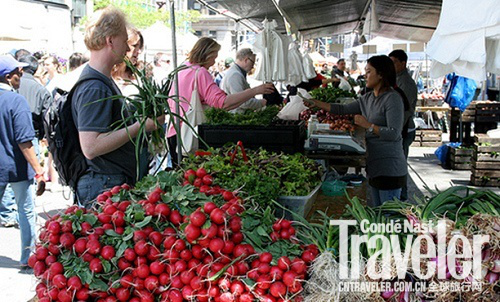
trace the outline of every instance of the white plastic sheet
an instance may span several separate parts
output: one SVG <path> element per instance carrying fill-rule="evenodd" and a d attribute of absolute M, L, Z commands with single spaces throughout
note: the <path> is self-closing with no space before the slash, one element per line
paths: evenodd
<path fill-rule="evenodd" d="M 455 71 L 458 75 L 481 81 L 486 79 L 486 72 L 500 73 L 500 12 L 498 0 L 482 0 L 480 4 L 471 5 L 469 0 L 444 0 L 438 26 L 427 46 L 427 52 L 433 61 L 430 73 L 431 77 L 439 77 Z"/>

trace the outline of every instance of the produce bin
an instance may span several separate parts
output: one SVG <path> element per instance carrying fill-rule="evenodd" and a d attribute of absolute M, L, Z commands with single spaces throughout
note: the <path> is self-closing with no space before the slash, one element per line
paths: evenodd
<path fill-rule="evenodd" d="M 242 141 L 245 148 L 256 149 L 260 147 L 270 151 L 282 152 L 292 154 L 298 152 L 303 152 L 306 133 L 304 122 L 300 121 L 288 121 L 288 124 L 275 124 L 268 126 L 242 126 L 220 125 L 213 125 L 203 124 L 198 126 L 198 131 L 200 138 L 206 142 L 211 147 L 218 148 L 229 142 L 235 142 Z"/>
<path fill-rule="evenodd" d="M 312 191 L 309 195 L 305 196 L 279 196 L 277 201 L 287 209 L 296 213 L 304 217 L 308 214 L 311 209 L 313 204 L 316 199 L 322 184 L 321 181 Z M 279 218 L 284 217 L 290 220 L 295 220 L 292 214 L 288 211 L 286 211 L 279 207 L 276 208 L 275 216 Z"/>

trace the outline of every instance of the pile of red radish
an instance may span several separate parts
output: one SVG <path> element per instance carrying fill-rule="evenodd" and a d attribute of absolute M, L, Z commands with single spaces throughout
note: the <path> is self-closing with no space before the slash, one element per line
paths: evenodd
<path fill-rule="evenodd" d="M 290 260 L 286 255 L 276 259 L 268 252 L 256 253 L 253 246 L 245 242 L 240 215 L 244 210 L 243 200 L 234 194 L 212 185 L 213 179 L 202 169 L 187 171 L 184 175 L 185 181 L 196 186 L 200 192 L 210 195 L 221 195 L 226 202 L 219 207 L 215 202 L 206 202 L 189 213 L 163 201 L 162 196 L 170 194 L 159 188 L 144 193 L 143 198 L 133 202 L 126 193 L 131 189 L 126 185 L 114 188 L 100 195 L 97 199 L 99 205 L 96 211 L 90 211 L 74 206 L 47 221 L 40 234 L 40 241 L 29 261 L 36 277 L 41 279 L 35 291 L 40 302 L 55 301 L 97 301 L 101 302 L 120 301 L 144 302 L 153 301 L 177 302 L 186 301 L 244 302 L 259 301 L 271 302 L 302 301 L 302 284 L 307 277 L 307 268 L 319 253 L 315 245 L 303 246 L 302 256 Z M 274 223 L 272 236 L 284 240 L 294 239 L 295 230 L 290 221 L 280 220 Z"/>

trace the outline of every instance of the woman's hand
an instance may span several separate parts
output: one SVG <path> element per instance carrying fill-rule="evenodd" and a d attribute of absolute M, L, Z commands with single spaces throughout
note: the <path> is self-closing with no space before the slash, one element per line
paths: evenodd
<path fill-rule="evenodd" d="M 254 88 L 255 94 L 255 95 L 262 94 L 270 94 L 274 92 L 275 90 L 275 88 L 273 84 L 271 83 L 265 83 Z"/>
<path fill-rule="evenodd" d="M 354 123 L 357 125 L 366 129 L 370 128 L 371 124 L 372 125 L 364 116 L 360 115 L 355 115 L 354 118 Z"/>

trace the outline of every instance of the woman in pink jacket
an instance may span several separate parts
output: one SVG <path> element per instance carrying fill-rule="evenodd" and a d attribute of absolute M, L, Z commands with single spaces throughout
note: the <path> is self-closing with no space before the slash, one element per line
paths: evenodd
<path fill-rule="evenodd" d="M 194 82 L 197 69 L 198 70 L 197 81 L 199 97 L 203 105 L 230 110 L 235 109 L 248 100 L 259 94 L 268 94 L 273 92 L 275 88 L 273 84 L 263 84 L 232 95 L 228 95 L 216 85 L 208 69 L 215 64 L 221 45 L 211 38 L 203 37 L 198 40 L 188 55 L 187 62 L 184 63 L 188 68 L 182 70 L 178 73 L 179 93 L 179 98 L 186 101 L 180 101 L 181 111 L 181 115 L 187 112 L 190 106 L 191 95 L 194 88 Z M 167 134 L 168 145 L 174 168 L 177 164 L 177 143 L 176 132 L 172 124 Z M 169 100 L 170 109 L 176 113 L 176 101 Z M 171 91 L 170 95 L 175 94 L 175 91 Z"/>

